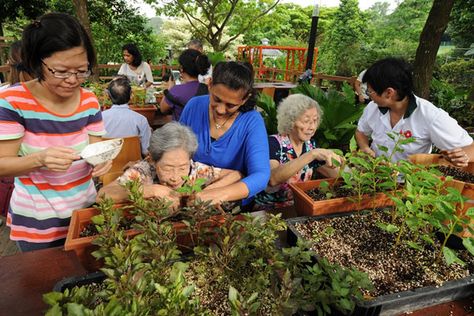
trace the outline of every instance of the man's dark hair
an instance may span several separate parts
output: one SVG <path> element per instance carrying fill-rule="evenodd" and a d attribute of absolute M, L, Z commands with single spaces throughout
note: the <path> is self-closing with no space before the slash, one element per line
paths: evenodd
<path fill-rule="evenodd" d="M 118 105 L 122 104 L 126 104 L 130 101 L 131 93 L 131 87 L 130 82 L 128 78 L 124 76 L 120 76 L 113 79 L 109 84 L 107 89 L 111 100 L 113 104 L 117 104 Z"/>
<path fill-rule="evenodd" d="M 140 52 L 138 48 L 135 44 L 131 43 L 127 44 L 126 44 L 122 47 L 122 51 L 126 50 L 127 52 L 133 56 L 133 61 L 130 63 L 135 67 L 139 67 L 142 62 L 142 57 Z"/>
<path fill-rule="evenodd" d="M 226 62 L 219 62 L 213 70 L 212 77 L 212 85 L 223 84 L 228 88 L 235 91 L 242 90 L 244 91 L 244 98 L 249 97 L 245 103 L 239 108 L 239 112 L 246 112 L 255 108 L 256 102 L 256 94 L 253 87 L 254 79 L 253 66 L 249 63 L 238 62 L 232 61 Z"/>
<path fill-rule="evenodd" d="M 368 68 L 363 77 L 363 82 L 367 82 L 376 93 L 380 95 L 388 88 L 390 87 L 396 90 L 398 95 L 398 102 L 405 98 L 413 95 L 413 87 L 412 70 L 410 65 L 405 60 L 397 58 L 386 58 L 376 62 Z"/>
<path fill-rule="evenodd" d="M 64 51 L 77 47 L 83 47 L 87 53 L 88 65 L 89 69 L 93 69 L 96 63 L 96 55 L 91 41 L 85 29 L 75 17 L 64 13 L 49 13 L 42 16 L 24 28 L 22 37 L 21 60 L 27 71 L 40 80 L 44 80 L 43 67 L 43 59 L 47 58 L 57 52 Z"/>
<path fill-rule="evenodd" d="M 180 65 L 183 71 L 189 75 L 196 78 L 200 75 L 204 75 L 207 73 L 210 66 L 211 65 L 207 56 L 203 54 L 199 51 L 192 49 L 187 49 L 181 53 L 178 59 Z"/>

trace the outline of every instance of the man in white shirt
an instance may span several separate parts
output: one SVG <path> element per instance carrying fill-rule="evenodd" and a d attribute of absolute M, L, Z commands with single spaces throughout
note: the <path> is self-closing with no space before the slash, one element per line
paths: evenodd
<path fill-rule="evenodd" d="M 408 64 L 401 59 L 387 58 L 378 61 L 369 68 L 363 77 L 363 82 L 367 82 L 367 93 L 372 100 L 364 110 L 363 114 L 359 121 L 355 136 L 357 142 L 361 150 L 375 156 L 383 154 L 379 149 L 379 145 L 388 147 L 390 153 L 394 146 L 394 141 L 386 134 L 390 132 L 402 134 L 406 137 L 413 137 L 415 142 L 402 146 L 403 152 L 398 152 L 393 155 L 393 161 L 405 159 L 411 154 L 422 153 L 430 153 L 433 144 L 440 149 L 445 158 L 458 167 L 465 167 L 469 162 L 474 160 L 474 143 L 472 137 L 446 112 L 424 99 L 418 97 L 413 94 L 413 83 L 411 71 Z M 372 143 L 369 147 L 369 138 L 371 138 Z"/>

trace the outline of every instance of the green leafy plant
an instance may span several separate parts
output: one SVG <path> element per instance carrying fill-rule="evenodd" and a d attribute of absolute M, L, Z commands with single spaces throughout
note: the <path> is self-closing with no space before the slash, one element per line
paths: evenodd
<path fill-rule="evenodd" d="M 273 99 L 269 96 L 260 92 L 257 99 L 257 107 L 261 108 L 262 110 L 261 114 L 264 120 L 267 132 L 270 135 L 278 133 L 277 126 L 278 125 L 277 118 L 277 107 Z"/>
<path fill-rule="evenodd" d="M 324 114 L 322 121 L 314 137 L 319 147 L 326 148 L 333 148 L 346 149 L 356 129 L 356 122 L 362 114 L 364 108 L 360 105 L 355 105 L 355 95 L 353 90 L 346 82 L 342 87 L 342 93 L 331 89 L 326 92 L 318 88 L 307 83 L 304 83 L 293 89 L 291 93 L 301 93 L 317 101 L 322 109 Z"/>

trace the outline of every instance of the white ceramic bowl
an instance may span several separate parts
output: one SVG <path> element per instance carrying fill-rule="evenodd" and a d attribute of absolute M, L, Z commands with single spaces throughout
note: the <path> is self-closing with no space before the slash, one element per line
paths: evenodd
<path fill-rule="evenodd" d="M 123 138 L 117 138 L 109 140 L 95 143 L 87 145 L 81 152 L 80 155 L 85 161 L 94 166 L 100 164 L 109 160 L 113 160 L 119 153 L 122 147 L 123 143 Z"/>

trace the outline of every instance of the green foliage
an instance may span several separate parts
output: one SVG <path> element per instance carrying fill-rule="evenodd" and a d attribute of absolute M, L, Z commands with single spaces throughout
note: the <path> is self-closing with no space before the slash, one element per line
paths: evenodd
<path fill-rule="evenodd" d="M 358 0 L 342 0 L 331 24 L 329 33 L 321 50 L 321 55 L 324 55 L 327 61 L 325 70 L 330 73 L 334 73 L 338 75 L 349 76 L 359 71 L 355 64 L 356 56 L 355 52 L 359 51 L 363 36 L 363 32 L 365 24 L 358 6 Z"/>
<path fill-rule="evenodd" d="M 277 134 L 278 132 L 277 128 L 278 124 L 277 117 L 277 108 L 273 98 L 265 94 L 260 93 L 257 100 L 257 107 L 261 108 L 264 111 L 260 112 L 264 120 L 267 132 L 268 135 Z"/>
<path fill-rule="evenodd" d="M 315 254 L 300 242 L 297 247 L 279 249 L 276 244 L 277 234 L 287 228 L 279 216 L 257 217 L 245 214 L 242 220 L 235 220 L 231 215 L 227 215 L 223 224 L 211 230 L 213 243 L 207 244 L 202 243 L 194 249 L 195 256 L 185 263 L 180 256 L 172 226 L 155 214 L 168 213 L 166 202 L 156 206 L 153 212 L 138 207 L 122 209 L 135 213 L 137 222 L 132 226 L 142 233 L 131 240 L 117 227 L 125 213 L 117 209 L 111 200 L 104 200 L 99 206 L 103 218 L 95 223 L 101 235 L 93 242 L 100 247 L 93 255 L 104 260 L 102 271 L 106 277 L 99 289 L 86 285 L 59 293 L 53 292 L 44 295 L 44 300 L 50 307 L 46 315 L 211 315 L 209 296 L 205 305 L 198 293 L 215 293 L 225 290 L 228 294 L 228 301 L 218 303 L 235 315 L 287 315 L 295 313 L 300 306 L 304 306 L 305 310 L 317 310 L 323 314 L 330 314 L 333 308 L 348 313 L 355 307 L 354 299 L 362 299 L 361 289 L 371 287 L 368 277 L 357 271 L 330 264 L 325 260 L 315 263 L 310 262 Z M 132 195 L 139 195 L 141 185 L 132 181 L 127 185 Z M 144 197 L 134 196 L 135 203 Z"/>
<path fill-rule="evenodd" d="M 474 0 L 464 0 L 462 1 L 455 1 L 454 4 L 451 15 L 451 18 L 448 27 L 448 32 L 456 45 L 464 48 L 469 47 L 474 41 L 474 35 L 472 31 L 472 27 L 474 24 L 474 13 L 472 8 L 474 7 Z"/>
<path fill-rule="evenodd" d="M 343 85 L 342 92 L 331 90 L 325 92 L 319 88 L 304 83 L 292 90 L 292 93 L 301 93 L 310 97 L 318 102 L 323 111 L 323 119 L 314 136 L 318 146 L 322 148 L 344 148 L 348 145 L 351 138 L 354 134 L 356 127 L 356 123 L 363 111 L 363 106 L 354 104 L 355 96 L 354 92 L 350 86 L 346 84 Z"/>
<path fill-rule="evenodd" d="M 191 177 L 188 176 L 184 177 L 185 183 L 181 187 L 177 189 L 177 192 L 184 193 L 189 195 L 203 191 L 202 190 L 202 188 L 206 181 L 206 179 L 201 178 L 197 178 L 193 181 L 192 182 L 190 178 Z"/>

